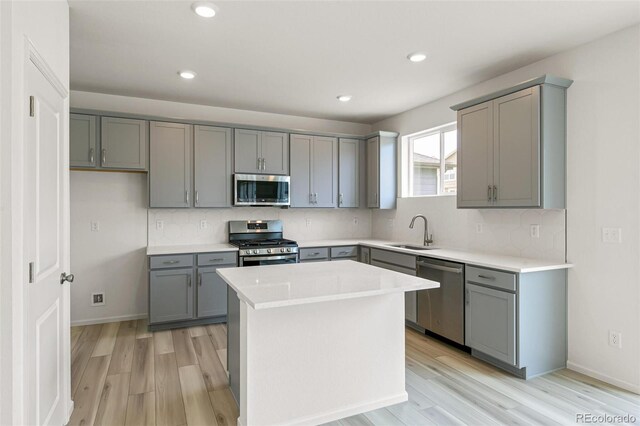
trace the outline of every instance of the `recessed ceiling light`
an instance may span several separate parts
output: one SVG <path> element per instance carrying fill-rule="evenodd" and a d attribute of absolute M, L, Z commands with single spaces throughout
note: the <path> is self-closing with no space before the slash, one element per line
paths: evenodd
<path fill-rule="evenodd" d="M 352 96 L 350 95 L 340 95 L 336 97 L 338 98 L 337 99 L 342 102 L 347 102 L 351 100 L 352 98 Z"/>
<path fill-rule="evenodd" d="M 425 53 L 419 52 L 415 52 L 410 54 L 406 57 L 412 62 L 421 62 L 425 60 L 427 56 Z"/>
<path fill-rule="evenodd" d="M 217 12 L 217 7 L 213 3 L 207 2 L 196 2 L 192 4 L 192 10 L 198 15 L 202 17 L 209 18 L 214 17 Z"/>
<path fill-rule="evenodd" d="M 179 71 L 178 74 L 184 79 L 191 79 L 195 78 L 196 74 L 195 72 L 187 70 L 182 70 L 184 71 Z"/>

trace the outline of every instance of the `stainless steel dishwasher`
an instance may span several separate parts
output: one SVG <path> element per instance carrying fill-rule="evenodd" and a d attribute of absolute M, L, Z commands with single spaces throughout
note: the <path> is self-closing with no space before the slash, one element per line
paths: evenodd
<path fill-rule="evenodd" d="M 417 324 L 423 328 L 464 346 L 464 264 L 456 263 L 429 258 L 419 257 L 417 263 L 417 276 L 440 283 L 440 288 L 418 291 L 417 300 Z"/>

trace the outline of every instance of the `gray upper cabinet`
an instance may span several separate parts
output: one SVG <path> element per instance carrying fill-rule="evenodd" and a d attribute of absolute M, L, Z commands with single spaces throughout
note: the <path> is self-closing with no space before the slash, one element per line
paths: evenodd
<path fill-rule="evenodd" d="M 235 129 L 234 147 L 235 157 L 235 173 L 264 174 L 287 175 L 289 172 L 289 139 L 288 134 L 277 132 L 269 132 L 241 129 Z"/>
<path fill-rule="evenodd" d="M 379 132 L 374 135 L 370 135 L 366 140 L 366 146 L 367 206 L 370 208 L 391 209 L 395 208 L 396 204 L 397 174 L 396 175 L 397 141 L 398 133 L 388 132 Z"/>
<path fill-rule="evenodd" d="M 78 167 L 82 168 L 87 167 L 96 168 L 98 131 L 97 130 L 97 116 L 78 114 L 70 114 L 70 135 L 69 139 L 70 147 L 70 167 Z"/>
<path fill-rule="evenodd" d="M 338 174 L 338 142 L 336 138 L 330 137 L 302 135 L 291 135 L 291 146 L 290 150 L 291 160 L 291 185 L 290 189 L 291 199 L 291 207 L 324 207 L 331 208 L 337 206 Z"/>
<path fill-rule="evenodd" d="M 194 207 L 231 207 L 232 172 L 232 138 L 231 129 L 206 126 L 194 126 Z"/>
<path fill-rule="evenodd" d="M 190 207 L 192 198 L 191 189 L 192 126 L 191 125 L 174 123 L 156 122 L 150 122 L 150 207 L 166 207 L 170 208 L 181 207 Z"/>
<path fill-rule="evenodd" d="M 149 323 L 160 323 L 192 319 L 194 315 L 193 304 L 193 268 L 187 269 L 173 269 L 150 271 L 150 285 L 149 304 L 150 314 Z"/>
<path fill-rule="evenodd" d="M 482 208 L 491 207 L 514 208 L 565 208 L 566 174 L 566 91 L 573 81 L 545 75 L 513 87 L 460 104 L 451 107 L 458 112 L 458 183 L 457 194 L 458 208 Z"/>
<path fill-rule="evenodd" d="M 117 169 L 145 170 L 147 167 L 147 148 L 148 142 L 147 121 L 141 120 L 123 118 L 107 117 L 101 117 L 101 141 L 100 164 L 102 168 Z"/>
<path fill-rule="evenodd" d="M 355 208 L 359 207 L 359 167 L 360 147 L 362 141 L 355 139 L 349 139 L 341 138 L 339 141 L 339 176 L 338 191 L 339 195 L 338 202 L 338 207 L 351 208 Z"/>

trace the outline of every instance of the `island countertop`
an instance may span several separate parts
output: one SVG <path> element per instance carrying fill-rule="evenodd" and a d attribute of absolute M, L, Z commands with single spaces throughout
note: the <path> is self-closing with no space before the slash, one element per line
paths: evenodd
<path fill-rule="evenodd" d="M 217 272 L 229 286 L 236 291 L 240 299 L 256 310 L 321 302 L 348 299 L 435 288 L 439 288 L 439 283 L 357 262 L 344 261 L 303 263 L 217 269 Z"/>

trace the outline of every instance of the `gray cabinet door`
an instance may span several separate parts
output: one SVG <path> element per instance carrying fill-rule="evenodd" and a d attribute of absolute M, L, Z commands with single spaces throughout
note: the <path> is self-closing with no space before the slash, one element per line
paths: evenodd
<path fill-rule="evenodd" d="M 191 190 L 191 169 L 192 125 L 158 122 L 151 122 L 150 127 L 150 169 L 149 173 L 150 183 L 150 207 L 165 207 L 169 208 L 190 206 L 192 197 Z"/>
<path fill-rule="evenodd" d="M 379 137 L 374 137 L 366 140 L 367 171 L 366 173 L 367 177 L 367 207 L 372 208 L 379 207 L 380 203 L 379 190 L 380 183 L 379 182 L 379 166 L 380 144 Z"/>
<path fill-rule="evenodd" d="M 458 172 L 457 203 L 458 207 L 483 207 L 492 205 L 494 161 L 493 128 L 493 100 L 458 111 Z"/>
<path fill-rule="evenodd" d="M 311 153 L 313 141 L 313 136 L 303 135 L 291 135 L 290 155 L 291 161 L 290 201 L 291 201 L 290 207 L 312 207 L 311 182 Z"/>
<path fill-rule="evenodd" d="M 232 170 L 232 152 L 231 129 L 206 126 L 194 126 L 194 207 L 231 207 Z"/>
<path fill-rule="evenodd" d="M 356 139 L 341 139 L 339 141 L 339 187 L 338 191 L 339 195 L 338 202 L 338 207 L 351 208 L 359 207 L 359 154 L 361 141 Z"/>
<path fill-rule="evenodd" d="M 311 155 L 312 159 L 311 166 L 311 191 L 314 195 L 314 207 L 326 207 L 324 208 L 336 207 L 337 203 L 338 173 L 338 147 L 337 138 L 314 136 L 313 139 Z"/>
<path fill-rule="evenodd" d="M 410 292 L 405 292 L 405 319 L 414 323 L 417 323 L 417 291 L 412 291 Z"/>
<path fill-rule="evenodd" d="M 100 152 L 101 165 L 103 168 L 144 170 L 147 166 L 147 146 L 148 142 L 147 131 L 147 122 L 142 120 L 108 117 L 102 117 L 101 122 L 101 154 Z"/>
<path fill-rule="evenodd" d="M 149 323 L 158 323 L 190 319 L 193 318 L 193 269 L 169 269 L 169 270 L 150 271 L 149 316 Z"/>
<path fill-rule="evenodd" d="M 516 323 L 515 311 L 516 295 L 511 293 L 466 283 L 465 328 L 465 345 L 512 365 L 516 365 L 516 341 L 515 337 Z"/>
<path fill-rule="evenodd" d="M 97 151 L 97 116 L 78 114 L 70 114 L 70 133 L 69 137 L 70 163 L 70 167 L 96 167 Z"/>
<path fill-rule="evenodd" d="M 260 156 L 262 163 L 262 168 L 261 173 L 279 175 L 289 175 L 289 135 L 285 133 L 273 132 L 261 132 L 261 149 Z"/>
<path fill-rule="evenodd" d="M 497 190 L 495 196 L 494 205 L 502 207 L 538 207 L 540 203 L 540 105 L 539 86 L 536 86 L 493 100 L 494 155 L 494 184 Z"/>
<path fill-rule="evenodd" d="M 235 129 L 234 136 L 234 167 L 235 173 L 248 173 L 250 174 L 261 173 L 260 149 L 261 137 L 261 132 L 259 131 L 240 129 Z"/>
<path fill-rule="evenodd" d="M 217 268 L 231 267 L 235 267 L 235 264 L 214 267 L 198 268 L 197 272 L 198 276 L 197 279 L 198 283 L 197 288 L 197 318 L 220 316 L 227 315 L 227 285 L 221 277 L 216 272 Z"/>

